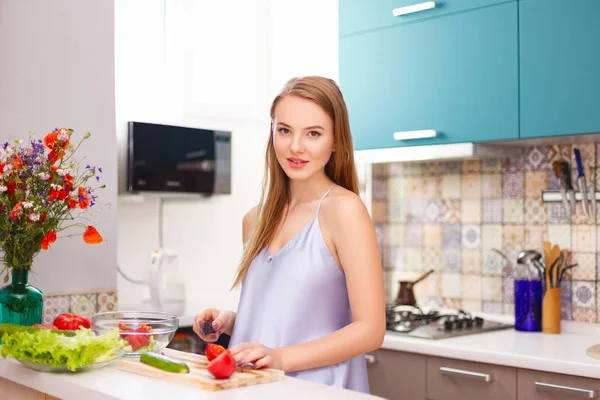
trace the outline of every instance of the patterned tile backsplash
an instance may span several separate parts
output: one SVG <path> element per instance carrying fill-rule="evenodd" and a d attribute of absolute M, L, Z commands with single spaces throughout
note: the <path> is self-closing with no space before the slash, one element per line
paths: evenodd
<path fill-rule="evenodd" d="M 581 150 L 589 187 L 600 187 L 600 173 L 596 175 L 596 182 L 591 182 L 590 176 L 600 164 L 600 143 L 587 143 L 519 148 L 509 158 L 442 162 L 404 163 L 379 164 L 373 170 L 373 205 L 372 214 L 381 248 L 387 283 L 388 301 L 396 297 L 399 279 L 414 279 L 430 269 L 436 272 L 414 286 L 417 300 L 422 305 L 429 303 L 474 311 L 514 314 L 514 278 L 512 268 L 491 249 L 500 249 L 514 261 L 521 250 L 532 249 L 542 252 L 542 242 L 547 240 L 571 251 L 571 262 L 578 264 L 561 284 L 562 319 L 595 323 L 600 320 L 600 218 L 586 217 L 578 201 L 576 213 L 568 217 L 561 203 L 542 203 L 542 190 L 558 190 L 560 184 L 549 166 L 556 160 L 569 160 L 573 173 L 573 183 L 577 191 L 574 146 Z"/>
<path fill-rule="evenodd" d="M 98 312 L 116 311 L 117 307 L 117 297 L 116 290 L 111 291 L 71 294 L 64 294 L 46 295 L 44 299 L 43 319 L 43 323 L 49 324 L 53 322 L 56 316 L 65 312 L 75 313 L 82 316 L 89 318 L 94 314 Z"/>

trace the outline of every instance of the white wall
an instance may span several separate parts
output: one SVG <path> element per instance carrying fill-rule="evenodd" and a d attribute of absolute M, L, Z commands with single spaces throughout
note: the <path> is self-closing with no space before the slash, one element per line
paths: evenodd
<path fill-rule="evenodd" d="M 126 120 L 139 120 L 232 130 L 232 194 L 203 200 L 166 203 L 164 217 L 164 245 L 180 254 L 180 269 L 187 280 L 188 312 L 195 313 L 200 307 L 211 306 L 233 309 L 237 307 L 238 293 L 229 291 L 241 252 L 241 221 L 243 216 L 259 199 L 263 173 L 264 151 L 269 128 L 268 109 L 272 98 L 290 77 L 312 74 L 324 75 L 337 80 L 338 61 L 337 38 L 337 0 L 224 0 L 217 2 L 206 0 L 167 2 L 166 20 L 161 15 L 162 1 L 125 0 L 116 3 L 116 31 L 117 129 L 123 142 Z M 141 202 L 122 197 L 120 203 L 118 264 L 133 278 L 143 278 L 146 273 L 150 252 L 158 246 L 158 209 L 156 200 L 146 199 Z M 139 302 L 145 289 L 118 278 L 120 308 L 129 308 Z M 141 18 L 140 9 L 147 10 L 149 19 Z M 230 10 L 239 10 L 236 18 Z"/>
<path fill-rule="evenodd" d="M 116 198 L 115 116 L 114 51 L 114 5 L 112 0 L 93 1 L 67 0 L 52 2 L 41 0 L 2 0 L 0 4 L 0 139 L 4 141 L 11 136 L 26 139 L 31 131 L 41 138 L 56 127 L 72 127 L 78 139 L 89 131 L 93 135 L 78 151 L 78 157 L 87 156 L 88 163 L 103 166 L 103 180 L 108 187 L 102 191 L 92 218 L 105 240 L 104 244 L 87 246 L 80 237 L 58 240 L 49 251 L 41 253 L 35 261 L 32 283 L 46 293 L 113 289 L 116 285 L 117 209 Z"/>

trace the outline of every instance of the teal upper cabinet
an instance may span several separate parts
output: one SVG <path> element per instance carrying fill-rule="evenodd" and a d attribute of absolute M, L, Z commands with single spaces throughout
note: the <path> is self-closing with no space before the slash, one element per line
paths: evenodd
<path fill-rule="evenodd" d="M 339 0 L 339 31 L 341 36 L 360 32 L 368 30 L 388 27 L 425 18 L 431 18 L 446 14 L 458 12 L 493 4 L 506 2 L 511 0 L 438 0 L 434 1 L 416 0 Z"/>
<path fill-rule="evenodd" d="M 352 133 L 356 149 L 367 149 L 430 144 L 489 141 L 518 138 L 518 3 L 514 1 L 469 10 L 344 37 L 340 38 L 340 85 L 348 106 Z M 424 139 L 413 139 L 424 131 L 436 130 L 437 136 Z M 349 1 L 355 3 L 375 4 L 393 2 Z M 341 14 L 348 13 L 341 8 L 348 6 L 345 0 L 340 2 Z"/>
<path fill-rule="evenodd" d="M 524 0 L 519 3 L 520 11 L 520 80 L 521 138 L 527 138 L 560 135 L 600 132 L 600 0 Z"/>

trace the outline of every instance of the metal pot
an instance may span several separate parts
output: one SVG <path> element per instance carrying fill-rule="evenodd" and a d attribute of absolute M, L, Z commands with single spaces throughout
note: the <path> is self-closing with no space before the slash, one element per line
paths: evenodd
<path fill-rule="evenodd" d="M 415 298 L 413 289 L 414 285 L 421 281 L 435 271 L 432 269 L 413 281 L 399 281 L 400 286 L 395 303 L 396 306 L 401 305 L 416 306 L 417 303 Z"/>

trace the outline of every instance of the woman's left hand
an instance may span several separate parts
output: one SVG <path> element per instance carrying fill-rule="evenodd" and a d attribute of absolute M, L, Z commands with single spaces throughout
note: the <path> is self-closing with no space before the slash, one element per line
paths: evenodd
<path fill-rule="evenodd" d="M 246 342 L 248 343 L 243 343 L 236 346 L 230 350 L 235 359 L 238 364 L 243 363 L 242 365 L 245 365 L 249 363 L 253 363 L 255 369 L 264 368 L 264 367 L 276 369 L 283 369 L 283 363 L 280 355 L 278 351 L 267 347 L 259 343 L 253 342 Z"/>

